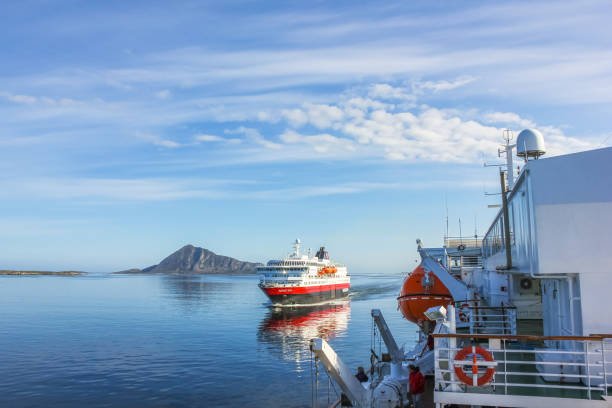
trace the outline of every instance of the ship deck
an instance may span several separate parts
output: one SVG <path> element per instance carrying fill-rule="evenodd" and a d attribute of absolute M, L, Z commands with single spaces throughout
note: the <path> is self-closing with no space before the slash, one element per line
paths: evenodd
<path fill-rule="evenodd" d="M 612 339 L 605 337 L 580 337 L 502 336 L 496 336 L 461 334 L 452 335 L 436 335 L 436 377 L 435 400 L 439 403 L 452 403 L 461 405 L 463 401 L 470 401 L 472 405 L 517 406 L 531 406 L 535 407 L 550 406 L 563 407 L 568 406 L 607 406 L 604 397 L 611 394 L 612 380 Z M 495 372 L 490 382 L 481 386 L 474 386 L 463 381 L 456 375 L 456 367 L 462 367 L 471 383 L 473 356 L 465 359 L 470 361 L 457 360 L 456 354 L 464 348 L 471 349 L 478 346 L 490 353 L 490 361 L 477 354 L 477 375 L 482 376 L 486 369 L 494 366 Z M 456 342 L 456 346 L 449 346 L 451 338 Z"/>

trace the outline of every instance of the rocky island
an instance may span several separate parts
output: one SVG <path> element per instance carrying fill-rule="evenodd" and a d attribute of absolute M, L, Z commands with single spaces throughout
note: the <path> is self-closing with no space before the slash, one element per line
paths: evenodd
<path fill-rule="evenodd" d="M 159 264 L 150 266 L 143 269 L 131 269 L 115 273 L 130 274 L 174 274 L 181 273 L 204 274 L 246 274 L 255 273 L 257 266 L 261 265 L 260 263 L 244 262 L 228 256 L 218 255 L 207 249 L 190 245 L 186 245 L 161 261 Z"/>

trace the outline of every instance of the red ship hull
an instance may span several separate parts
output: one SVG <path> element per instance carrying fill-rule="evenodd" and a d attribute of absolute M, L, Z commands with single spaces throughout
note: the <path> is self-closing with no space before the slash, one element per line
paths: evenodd
<path fill-rule="evenodd" d="M 334 284 L 314 286 L 306 286 L 302 287 L 296 286 L 282 286 L 268 287 L 260 285 L 260 287 L 273 304 L 289 305 L 296 304 L 307 304 L 318 303 L 330 300 L 339 299 L 348 296 L 349 293 L 350 283 Z"/>

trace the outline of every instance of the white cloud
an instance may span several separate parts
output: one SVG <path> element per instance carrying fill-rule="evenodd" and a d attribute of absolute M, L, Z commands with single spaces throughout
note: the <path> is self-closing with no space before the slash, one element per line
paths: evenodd
<path fill-rule="evenodd" d="M 13 102 L 18 103 L 29 104 L 33 104 L 37 102 L 39 100 L 35 97 L 27 95 L 13 94 L 5 92 L 1 92 L 0 95 L 1 96 L 7 100 Z"/>
<path fill-rule="evenodd" d="M 157 98 L 162 99 L 162 100 L 167 99 L 171 97 L 171 92 L 168 90 L 167 89 L 159 91 L 155 94 Z"/>
<path fill-rule="evenodd" d="M 235 129 L 226 129 L 224 132 L 227 134 L 241 134 L 246 136 L 248 140 L 254 143 L 265 147 L 271 149 L 280 149 L 283 145 L 268 140 L 263 137 L 257 129 L 241 126 Z"/>
<path fill-rule="evenodd" d="M 196 141 L 207 142 L 215 142 L 224 141 L 225 139 L 221 137 L 213 135 L 203 134 L 199 134 L 194 137 Z"/>
<path fill-rule="evenodd" d="M 521 118 L 518 114 L 511 112 L 489 112 L 491 113 L 486 113 L 482 116 L 484 123 L 504 124 L 508 124 L 521 126 L 527 128 L 534 127 L 537 125 L 532 121 L 527 119 Z"/>
<path fill-rule="evenodd" d="M 309 123 L 320 129 L 330 128 L 335 122 L 338 122 L 343 119 L 344 114 L 343 110 L 336 106 L 332 106 L 323 104 L 312 104 L 308 103 L 304 105 L 305 110 L 306 108 Z"/>
<path fill-rule="evenodd" d="M 169 148 L 176 148 L 181 146 L 181 144 L 177 142 L 171 140 L 165 139 L 157 135 L 138 131 L 134 133 L 136 137 L 157 146 Z"/>
<path fill-rule="evenodd" d="M 377 84 L 372 84 L 369 88 L 368 94 L 371 98 L 388 99 L 396 99 L 403 100 L 411 102 L 416 102 L 416 97 L 409 89 L 402 87 L 395 87 L 385 83 L 379 83 Z"/>
<path fill-rule="evenodd" d="M 295 116 L 285 112 L 298 112 L 302 121 L 306 114 L 309 124 L 319 128 L 332 128 L 335 134 L 324 133 L 308 135 L 291 129 L 280 134 L 278 148 L 298 144 L 309 145 L 317 152 L 346 157 L 348 152 L 354 155 L 418 162 L 478 163 L 485 158 L 493 158 L 502 142 L 502 131 L 507 126 L 538 127 L 536 123 L 512 112 L 492 112 L 480 113 L 474 110 L 440 109 L 425 106 L 416 111 L 384 103 L 371 97 L 377 92 L 382 97 L 391 97 L 399 92 L 393 86 L 368 87 L 369 98 L 356 97 L 334 104 L 304 105 L 304 109 L 285 110 L 284 119 L 291 126 L 296 125 Z M 550 141 L 549 155 L 553 155 L 597 147 L 593 142 L 566 137 L 559 128 L 548 126 L 538 126 Z M 506 126 L 498 127 L 492 124 L 502 124 Z M 457 85 L 456 80 L 451 87 Z"/>
<path fill-rule="evenodd" d="M 353 141 L 345 138 L 339 138 L 326 133 L 313 135 L 304 135 L 292 130 L 287 130 L 278 137 L 287 144 L 303 144 L 310 145 L 317 153 L 327 153 L 329 152 L 336 153 L 356 150 Z"/>
<path fill-rule="evenodd" d="M 464 77 L 462 78 L 458 78 L 453 81 L 442 80 L 438 81 L 434 81 L 416 82 L 413 86 L 416 92 L 421 92 L 424 90 L 432 90 L 433 92 L 437 92 L 451 90 L 463 86 L 472 82 L 476 79 L 472 77 Z"/>
<path fill-rule="evenodd" d="M 273 114 L 269 112 L 265 111 L 259 111 L 256 116 L 258 120 L 262 122 L 277 123 L 280 119 L 280 118 Z"/>
<path fill-rule="evenodd" d="M 14 182 L 12 187 L 17 194 L 21 194 L 52 199 L 69 200 L 73 199 L 86 200 L 106 200 L 147 201 L 170 200 L 204 197 L 219 197 L 221 193 L 207 186 L 204 182 L 193 180 L 159 179 L 160 178 L 144 179 L 96 178 L 38 178 L 36 179 L 24 179 Z"/>
<path fill-rule="evenodd" d="M 356 194 L 369 191 L 378 190 L 391 190 L 406 187 L 399 183 L 363 182 L 350 182 L 332 185 L 304 186 L 271 190 L 256 191 L 247 195 L 252 198 L 263 198 L 267 199 L 274 197 L 285 200 L 293 200 L 303 198 L 347 194 Z"/>
<path fill-rule="evenodd" d="M 176 148 L 181 146 L 180 144 L 174 141 L 163 139 L 157 139 L 159 140 L 154 140 L 153 143 L 154 145 L 163 147 L 172 148 Z"/>
<path fill-rule="evenodd" d="M 206 134 L 199 134 L 194 136 L 194 140 L 197 142 L 217 142 L 231 144 L 239 144 L 243 141 L 237 138 L 224 138 L 219 136 Z"/>
<path fill-rule="evenodd" d="M 6 92 L 0 92 L 0 97 L 2 97 L 6 100 L 12 102 L 22 104 L 33 105 L 38 104 L 44 107 L 72 107 L 81 105 L 82 107 L 83 103 L 70 98 L 52 98 L 45 96 L 36 96 L 21 94 L 14 94 Z"/>
<path fill-rule="evenodd" d="M 295 108 L 297 109 L 283 109 L 281 112 L 283 117 L 288 121 L 291 126 L 296 127 L 300 127 L 304 125 L 308 122 L 308 115 L 301 109 Z"/>

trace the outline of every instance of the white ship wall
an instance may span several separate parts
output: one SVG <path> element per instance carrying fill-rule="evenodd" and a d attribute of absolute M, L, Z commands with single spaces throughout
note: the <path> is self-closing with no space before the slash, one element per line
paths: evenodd
<path fill-rule="evenodd" d="M 612 156 L 612 148 L 608 148 L 528 162 L 509 198 L 510 232 L 513 267 L 512 273 L 527 276 L 531 274 L 555 276 L 562 279 L 542 279 L 541 310 L 544 321 L 544 331 L 546 335 L 574 335 L 612 332 L 612 319 L 602 317 L 602 310 L 612 310 Z M 501 210 L 483 242 L 484 267 L 491 272 L 506 264 L 502 214 Z M 509 294 L 510 300 L 518 307 L 519 319 L 522 312 L 531 313 L 540 301 L 538 296 L 523 293 L 513 284 Z M 494 290 L 490 290 L 491 300 L 499 299 Z M 525 310 L 525 305 L 533 304 Z"/>
<path fill-rule="evenodd" d="M 551 304 L 551 314 L 562 313 L 560 326 L 569 316 L 570 304 L 579 311 L 581 305 L 582 323 L 576 318 L 574 325 L 582 324 L 583 334 L 612 332 L 612 320 L 607 315 L 612 307 L 612 147 L 533 162 L 529 163 L 532 198 L 534 202 L 537 245 L 537 274 L 578 274 L 579 292 L 570 297 L 567 279 L 557 284 L 559 288 L 557 294 L 562 294 L 567 302 L 560 308 L 552 298 L 544 305 Z M 560 327 L 560 334 L 565 334 L 568 328 Z"/>

